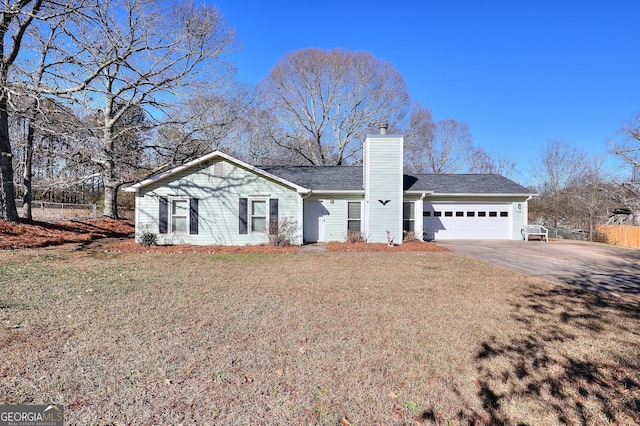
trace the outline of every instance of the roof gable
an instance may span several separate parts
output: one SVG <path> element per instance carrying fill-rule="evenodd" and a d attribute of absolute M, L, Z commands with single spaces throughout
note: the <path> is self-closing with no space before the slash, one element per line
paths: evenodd
<path fill-rule="evenodd" d="M 309 192 L 309 189 L 287 180 L 280 176 L 275 175 L 271 173 L 237 159 L 220 151 L 216 151 L 200 157 L 196 159 L 166 171 L 150 177 L 140 182 L 125 188 L 124 191 L 129 192 L 136 192 L 140 189 L 152 184 L 160 182 L 172 176 L 191 168 L 195 168 L 201 164 L 213 159 L 219 158 L 235 165 L 251 171 L 261 176 L 275 181 L 303 193 Z"/>

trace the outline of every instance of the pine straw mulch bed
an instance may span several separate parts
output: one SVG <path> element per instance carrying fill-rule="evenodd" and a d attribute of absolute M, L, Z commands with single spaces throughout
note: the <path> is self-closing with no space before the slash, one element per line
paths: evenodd
<path fill-rule="evenodd" d="M 89 220 L 72 220 L 51 222 L 37 221 L 13 223 L 0 220 L 0 249 L 19 249 L 54 246 L 69 243 L 80 243 L 85 247 L 89 246 L 93 249 L 106 252 L 123 253 L 142 253 L 146 252 L 163 253 L 260 253 L 269 254 L 292 253 L 300 250 L 300 246 L 276 247 L 267 244 L 240 246 L 196 246 L 187 244 L 154 246 L 148 247 L 136 243 L 133 237 L 135 230 L 134 222 L 130 220 L 120 220 L 104 218 Z M 431 243 L 414 241 L 390 247 L 383 243 L 366 243 L 362 242 L 352 243 L 329 242 L 326 246 L 328 252 L 432 252 L 449 251 L 444 247 Z"/>
<path fill-rule="evenodd" d="M 23 221 L 16 223 L 12 222 L 0 221 L 0 249 L 18 249 L 53 246 L 68 243 L 80 243 L 87 244 L 93 240 L 107 238 L 122 238 L 134 234 L 134 225 L 132 221 L 126 220 L 117 220 L 106 218 L 88 220 L 71 220 L 51 222 L 41 221 Z"/>
<path fill-rule="evenodd" d="M 450 251 L 446 248 L 432 243 L 417 241 L 412 241 L 410 242 L 406 242 L 401 245 L 393 245 L 391 247 L 384 243 L 374 243 L 358 242 L 354 243 L 348 242 L 328 242 L 326 245 L 327 251 L 332 252 L 437 252 Z"/>

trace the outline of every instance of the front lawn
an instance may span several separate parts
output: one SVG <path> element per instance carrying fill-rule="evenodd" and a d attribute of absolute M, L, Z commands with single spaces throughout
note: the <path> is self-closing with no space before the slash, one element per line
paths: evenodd
<path fill-rule="evenodd" d="M 596 297 L 450 253 L 329 253 L 322 255 L 281 254 L 111 253 L 68 246 L 0 252 L 0 404 L 63 403 L 67 424 L 328 424 L 332 425 L 447 424 L 635 424 L 640 418 L 640 316 L 636 305 Z"/>

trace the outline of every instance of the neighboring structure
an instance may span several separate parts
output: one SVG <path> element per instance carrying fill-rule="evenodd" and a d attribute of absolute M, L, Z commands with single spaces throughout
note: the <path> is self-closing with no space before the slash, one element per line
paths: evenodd
<path fill-rule="evenodd" d="M 535 194 L 526 188 L 499 175 L 485 174 L 438 175 L 403 173 L 403 136 L 382 134 L 367 136 L 363 148 L 363 166 L 297 167 L 278 166 L 256 167 L 220 152 L 214 152 L 124 189 L 136 193 L 135 214 L 136 236 L 144 229 L 159 234 L 159 243 L 171 243 L 239 245 L 268 243 L 269 232 L 276 232 L 277 226 L 286 217 L 298 223 L 297 242 L 345 241 L 350 232 L 359 232 L 367 242 L 387 242 L 387 230 L 397 244 L 402 243 L 403 234 L 411 232 L 418 238 L 428 240 L 453 239 L 521 239 L 521 229 L 527 222 L 527 201 Z"/>

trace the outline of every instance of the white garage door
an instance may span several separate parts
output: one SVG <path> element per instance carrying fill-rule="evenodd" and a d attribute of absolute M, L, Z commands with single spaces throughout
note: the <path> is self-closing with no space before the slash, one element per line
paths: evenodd
<path fill-rule="evenodd" d="M 512 215 L 512 204 L 468 204 L 424 203 L 423 224 L 426 239 L 511 239 Z"/>

